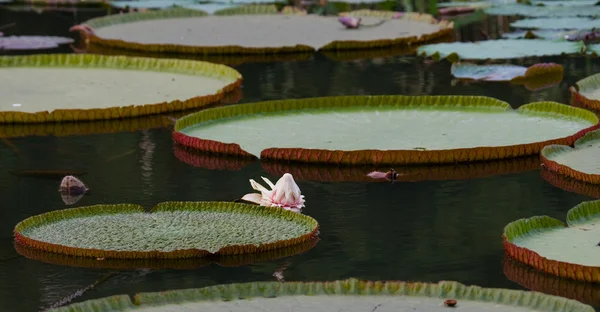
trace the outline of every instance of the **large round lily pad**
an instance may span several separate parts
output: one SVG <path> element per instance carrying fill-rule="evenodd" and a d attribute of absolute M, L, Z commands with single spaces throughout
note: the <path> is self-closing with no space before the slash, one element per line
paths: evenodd
<path fill-rule="evenodd" d="M 99 205 L 55 211 L 31 217 L 17 224 L 14 231 L 16 241 L 24 245 L 47 251 L 76 256 L 137 259 L 144 258 L 190 258 L 216 254 L 223 255 L 239 254 L 266 251 L 290 246 L 313 239 L 317 235 L 318 222 L 308 216 L 277 208 L 222 202 L 167 202 L 156 205 L 149 214 L 141 206 L 124 204 L 120 205 Z"/>
<path fill-rule="evenodd" d="M 240 73 L 227 66 L 197 61 L 95 55 L 85 54 L 51 54 L 40 55 L 0 57 L 0 123 L 33 123 L 57 121 L 70 121 L 114 119 L 170 112 L 200 107 L 217 102 L 222 99 L 225 93 L 238 88 L 242 79 Z"/>
<path fill-rule="evenodd" d="M 592 5 L 588 6 L 574 5 L 576 6 L 557 6 L 553 5 L 549 6 L 541 6 L 517 4 L 498 6 L 485 9 L 485 13 L 492 15 L 518 16 L 537 17 L 554 17 L 558 18 L 571 17 L 576 17 L 580 16 L 585 17 L 587 16 L 592 17 L 600 15 L 600 7 Z M 575 3 L 579 1 L 570 1 L 570 3 Z"/>
<path fill-rule="evenodd" d="M 571 87 L 570 90 L 572 95 L 572 99 L 578 102 L 581 106 L 595 110 L 600 110 L 600 73 L 585 78 L 577 82 L 575 87 Z"/>
<path fill-rule="evenodd" d="M 596 28 L 600 28 L 600 20 L 596 19 L 571 17 L 572 18 L 564 17 L 557 17 L 555 18 L 535 18 L 519 20 L 514 22 L 510 24 L 511 27 L 525 29 L 558 29 L 581 30 L 590 30 Z"/>
<path fill-rule="evenodd" d="M 532 292 L 503 289 L 492 289 L 475 286 L 466 286 L 457 282 L 443 281 L 435 284 L 388 281 L 362 281 L 354 279 L 326 282 L 261 282 L 237 284 L 219 285 L 202 288 L 136 294 L 133 303 L 127 295 L 117 296 L 87 301 L 51 310 L 48 312 L 89 311 L 107 312 L 116 310 L 153 312 L 166 311 L 278 311 L 284 309 L 288 311 L 344 311 L 353 312 L 378 310 L 382 312 L 401 311 L 428 312 L 445 311 L 449 309 L 444 303 L 445 299 L 457 300 L 457 310 L 487 312 L 485 311 L 594 312 L 592 307 L 573 300 Z"/>
<path fill-rule="evenodd" d="M 197 150 L 225 155 L 252 157 L 260 156 L 264 160 L 353 165 L 362 164 L 411 164 L 452 163 L 469 161 L 502 159 L 537 154 L 543 146 L 557 142 L 570 144 L 587 132 L 599 127 L 597 115 L 585 110 L 552 102 L 531 103 L 513 111 L 509 104 L 489 97 L 437 96 L 343 96 L 273 101 L 213 108 L 183 117 L 177 121 L 173 135 L 175 142 Z"/>
<path fill-rule="evenodd" d="M 584 44 L 580 42 L 571 42 L 563 41 L 559 42 L 537 39 L 528 40 L 510 39 L 506 40 L 491 40 L 476 42 L 464 42 L 442 43 L 426 45 L 419 47 L 417 51 L 418 55 L 430 57 L 437 60 L 446 58 L 451 61 L 466 60 L 509 59 L 539 56 L 547 56 L 567 54 L 578 54 L 583 52 L 584 48 Z"/>
<path fill-rule="evenodd" d="M 541 152 L 541 156 L 542 162 L 548 169 L 553 171 L 587 183 L 600 184 L 600 130 L 596 130 L 586 134 L 575 142 L 574 148 L 564 145 L 549 145 L 543 148 Z"/>
<path fill-rule="evenodd" d="M 560 220 L 546 216 L 538 216 L 520 219 L 510 223 L 505 227 L 503 237 L 505 250 L 508 256 L 516 260 L 539 270 L 565 278 L 600 283 L 600 255 L 598 251 L 600 247 L 600 200 L 581 203 L 568 212 L 566 225 Z"/>
<path fill-rule="evenodd" d="M 216 54 L 258 54 L 292 52 L 304 52 L 318 50 L 336 50 L 404 46 L 427 42 L 452 33 L 453 27 L 451 22 L 437 22 L 430 16 L 425 20 L 412 14 L 393 19 L 368 16 L 363 17 L 364 24 L 377 26 L 367 26 L 356 29 L 347 29 L 339 22 L 337 17 L 307 14 L 279 14 L 274 6 L 255 5 L 235 8 L 222 13 L 217 11 L 214 16 L 208 16 L 205 12 L 177 8 L 151 12 L 130 13 L 115 17 L 111 16 L 93 19 L 85 23 L 94 28 L 94 34 L 89 34 L 90 43 L 127 49 L 157 52 Z"/>

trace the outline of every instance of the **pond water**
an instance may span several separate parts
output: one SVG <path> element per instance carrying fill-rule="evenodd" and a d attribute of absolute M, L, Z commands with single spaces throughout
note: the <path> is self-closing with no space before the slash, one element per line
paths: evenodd
<path fill-rule="evenodd" d="M 506 275 L 501 236 L 504 226 L 515 219 L 544 214 L 564 220 L 567 211 L 578 203 L 593 198 L 559 189 L 542 178 L 536 158 L 523 161 L 521 172 L 485 176 L 485 167 L 459 167 L 446 179 L 388 183 L 342 182 L 323 181 L 336 170 L 306 179 L 296 176 L 297 182 L 307 200 L 304 212 L 318 220 L 321 227 L 320 242 L 308 252 L 289 258 L 237 267 L 225 267 L 214 264 L 196 269 L 124 270 L 112 275 L 113 270 L 84 268 L 49 264 L 19 256 L 13 245 L 12 231 L 16 223 L 30 216 L 66 207 L 57 191 L 60 178 L 29 177 L 18 173 L 25 170 L 67 170 L 85 172 L 81 177 L 93 191 L 76 204 L 135 203 L 149 208 L 162 201 L 232 201 L 252 191 L 248 179 L 260 179 L 261 175 L 276 181 L 281 174 L 275 169 L 267 170 L 257 161 L 237 170 L 214 170 L 195 166 L 199 158 L 174 149 L 170 127 L 131 132 L 62 136 L 32 136 L 4 139 L 0 143 L 0 204 L 0 311 L 36 311 L 50 306 L 101 279 L 96 288 L 73 300 L 79 301 L 119 294 L 208 286 L 223 283 L 275 280 L 272 273 L 286 265 L 284 274 L 286 281 L 333 280 L 354 277 L 362 279 L 431 281 L 451 280 L 488 287 L 525 289 Z M 503 83 L 453 83 L 448 62 L 431 63 L 413 56 L 396 56 L 349 61 L 333 61 L 320 54 L 303 61 L 247 63 L 234 66 L 244 77 L 241 103 L 265 100 L 341 95 L 401 94 L 406 95 L 487 95 L 509 102 L 514 108 L 533 101 L 547 100 L 568 103 L 570 96 L 568 89 L 574 82 L 600 70 L 597 59 L 569 57 L 540 59 L 563 64 L 566 76 L 561 84 L 539 91 L 529 91 L 522 86 Z M 5 31 L 6 35 L 23 34 L 69 35 L 66 29 L 76 22 L 100 13 L 81 13 L 75 18 L 67 13 L 39 14 L 2 10 L 0 14 L 0 24 L 16 22 L 16 26 Z M 455 31 L 457 38 L 464 41 L 482 39 L 482 31 L 491 34 L 509 27 L 506 18 L 488 18 Z M 498 168 L 512 166 L 509 162 L 492 164 Z M 10 127 L 0 127 L 0 133 L 15 130 Z M 69 47 L 52 51 L 71 52 Z"/>

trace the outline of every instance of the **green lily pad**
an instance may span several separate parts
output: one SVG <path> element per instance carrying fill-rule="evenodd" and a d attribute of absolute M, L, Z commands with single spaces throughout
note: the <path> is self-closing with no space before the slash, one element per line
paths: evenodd
<path fill-rule="evenodd" d="M 552 0 L 544 1 L 536 0 L 532 0 L 531 3 L 535 6 L 571 6 L 569 7 L 578 6 L 593 6 L 597 4 L 599 0 Z"/>
<path fill-rule="evenodd" d="M 536 38 L 548 40 L 565 40 L 567 36 L 571 36 L 577 34 L 578 31 L 574 30 L 569 31 L 550 29 L 542 29 L 538 30 L 518 30 L 513 32 L 507 33 L 503 33 L 500 37 L 507 39 L 531 39 L 527 37 L 532 35 Z"/>
<path fill-rule="evenodd" d="M 588 109 L 596 110 L 596 111 L 600 110 L 600 74 L 595 74 L 576 82 L 576 87 L 571 87 L 570 89 L 573 99 L 572 103 Z"/>
<path fill-rule="evenodd" d="M 198 3 L 200 4 L 192 3 L 193 4 L 186 3 L 181 4 L 176 5 L 178 6 L 187 9 L 203 11 L 209 14 L 213 14 L 219 11 L 230 9 L 239 8 L 242 4 L 216 3 Z"/>
<path fill-rule="evenodd" d="M 567 212 L 567 225 L 557 219 L 546 216 L 537 216 L 529 218 L 520 219 L 510 223 L 504 229 L 505 250 L 511 258 L 545 272 L 567 278 L 598 283 L 600 279 L 600 255 L 599 251 L 600 233 L 600 200 L 581 203 Z"/>
<path fill-rule="evenodd" d="M 493 2 L 481 1 L 458 1 L 456 2 L 442 2 L 437 4 L 438 9 L 439 8 L 458 7 L 466 7 L 477 8 L 479 9 L 491 7 L 493 4 Z"/>
<path fill-rule="evenodd" d="M 384 312 L 397 311 L 431 312 L 448 310 L 444 299 L 457 300 L 456 306 L 457 310 L 485 312 L 489 311 L 594 312 L 592 307 L 576 301 L 540 293 L 517 290 L 483 288 L 476 286 L 466 286 L 457 282 L 443 281 L 436 284 L 414 283 L 391 281 L 362 281 L 355 279 L 325 282 L 261 282 L 238 284 L 219 285 L 202 288 L 136 294 L 134 302 L 126 295 L 91 300 L 51 310 L 49 312 L 95 311 L 101 312 L 116 311 L 143 311 L 148 312 L 171 311 L 280 311 L 284 309 L 291 311 L 380 311 Z"/>
<path fill-rule="evenodd" d="M 230 67 L 205 62 L 184 60 L 143 58 L 120 56 L 108 56 L 88 54 L 39 54 L 26 56 L 8 56 L 0 57 L 0 91 L 2 98 L 0 105 L 0 123 L 38 123 L 43 122 L 115 119 L 162 113 L 199 107 L 219 101 L 223 97 L 225 92 L 237 89 L 241 83 L 241 75 Z"/>
<path fill-rule="evenodd" d="M 96 18 L 85 23 L 94 28 L 94 33 L 89 35 L 90 43 L 124 49 L 158 52 L 215 54 L 260 54 L 293 52 L 307 52 L 317 50 L 336 50 L 414 45 L 418 43 L 429 42 L 450 35 L 453 29 L 453 23 L 444 21 L 431 22 L 432 16 L 424 14 L 429 19 L 417 18 L 412 14 L 381 22 L 381 18 L 371 17 L 363 17 L 363 24 L 374 26 L 348 30 L 338 21 L 338 17 L 309 14 L 278 14 L 277 9 L 274 5 L 253 5 L 238 7 L 232 10 L 227 9 L 214 12 L 214 16 L 207 16 L 199 11 L 181 9 L 168 9 L 155 12 L 138 12 L 116 17 L 112 16 Z"/>
<path fill-rule="evenodd" d="M 55 211 L 31 217 L 17 224 L 15 228 L 15 239 L 18 243 L 43 250 L 69 255 L 93 257 L 130 259 L 149 258 L 189 258 L 214 254 L 224 255 L 257 252 L 290 246 L 313 239 L 317 235 L 318 223 L 313 219 L 304 215 L 279 208 L 222 202 L 166 202 L 158 205 L 148 214 L 143 207 L 135 205 L 100 205 Z"/>
<path fill-rule="evenodd" d="M 482 80 L 489 81 L 510 81 L 516 78 L 526 79 L 534 76 L 551 74 L 554 72 L 560 72 L 560 76 L 562 77 L 563 69 L 562 65 L 552 63 L 546 64 L 537 64 L 530 67 L 530 71 L 527 67 L 509 64 L 499 64 L 481 65 L 459 62 L 461 63 L 452 63 L 451 72 L 454 77 L 464 79 Z"/>
<path fill-rule="evenodd" d="M 195 3 L 191 0 L 147 0 L 141 1 L 135 0 L 137 1 L 110 1 L 110 5 L 115 8 L 119 8 L 121 9 L 129 7 L 129 8 L 142 9 L 162 9 L 170 7 L 173 7 L 177 5 L 186 4 L 190 4 Z"/>
<path fill-rule="evenodd" d="M 584 48 L 584 44 L 580 42 L 557 42 L 545 40 L 523 40 L 513 39 L 511 40 L 490 40 L 478 42 L 464 42 L 442 43 L 426 45 L 419 47 L 417 51 L 418 55 L 431 57 L 435 59 L 440 59 L 447 58 L 452 61 L 460 60 L 510 59 L 537 56 L 545 56 L 582 53 Z"/>
<path fill-rule="evenodd" d="M 466 161 L 499 159 L 536 153 L 548 142 L 559 140 L 573 142 L 572 136 L 580 131 L 588 131 L 598 123 L 598 117 L 591 112 L 552 102 L 531 103 L 513 111 L 508 103 L 486 97 L 454 96 L 341 96 L 333 97 L 272 101 L 213 108 L 189 115 L 178 120 L 175 126 L 174 140 L 179 144 L 206 152 L 251 157 L 260 156 L 261 159 L 334 164 L 385 164 L 452 163 Z M 401 133 L 413 133 L 409 137 Z"/>
<path fill-rule="evenodd" d="M 600 28 L 600 19 L 578 18 L 575 17 L 571 18 L 566 18 L 563 17 L 559 18 L 543 18 L 525 19 L 514 22 L 510 24 L 511 27 L 523 29 L 561 29 L 580 30 L 589 29 Z"/>
<path fill-rule="evenodd" d="M 545 6 L 541 6 L 517 4 L 512 5 L 498 6 L 485 9 L 485 13 L 489 15 L 521 16 L 534 17 L 574 17 L 581 16 L 585 17 L 589 16 L 591 17 L 600 15 L 600 6 Z"/>
<path fill-rule="evenodd" d="M 574 179 L 583 181 L 589 183 L 600 184 L 600 154 L 600 130 L 596 130 L 588 133 L 580 139 L 575 142 L 574 148 L 564 145 L 550 145 L 543 148 L 541 152 L 542 161 L 549 170 L 566 175 Z"/>

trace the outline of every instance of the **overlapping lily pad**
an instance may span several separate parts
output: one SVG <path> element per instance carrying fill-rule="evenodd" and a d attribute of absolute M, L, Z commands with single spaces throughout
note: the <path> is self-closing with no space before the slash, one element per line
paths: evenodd
<path fill-rule="evenodd" d="M 567 17 L 560 17 L 556 18 L 535 18 L 519 20 L 514 22 L 510 24 L 511 27 L 523 29 L 558 29 L 581 30 L 590 30 L 596 28 L 600 28 L 600 20 L 598 19 L 585 18 L 581 17 L 580 18 L 574 17 L 569 18 Z"/>
<path fill-rule="evenodd" d="M 10 36 L 4 37 L 0 32 L 0 51 L 17 50 L 37 50 L 57 48 L 60 45 L 72 43 L 75 41 L 73 39 L 64 37 L 48 36 Z"/>
<path fill-rule="evenodd" d="M 489 97 L 465 96 L 342 96 L 273 101 L 213 108 L 183 117 L 176 122 L 173 138 L 178 144 L 204 152 L 252 158 L 259 156 L 262 160 L 345 165 L 430 164 L 502 159 L 538 154 L 543 146 L 560 142 L 570 144 L 587 132 L 599 127 L 597 116 L 589 111 L 552 102 L 538 102 L 522 106 L 514 111 L 509 104 Z"/>
<path fill-rule="evenodd" d="M 600 130 L 596 130 L 588 133 L 576 141 L 573 148 L 565 145 L 549 145 L 543 148 L 541 152 L 542 163 L 550 170 L 583 182 L 595 184 L 600 184 Z"/>
<path fill-rule="evenodd" d="M 505 250 L 508 256 L 516 260 L 541 271 L 565 278 L 596 283 L 600 282 L 600 268 L 598 256 L 600 225 L 600 200 L 581 203 L 568 212 L 566 226 L 562 221 L 546 216 L 538 216 L 522 219 L 509 223 L 504 229 L 503 237 Z"/>
<path fill-rule="evenodd" d="M 580 103 L 583 106 L 595 110 L 600 110 L 600 73 L 588 77 L 581 80 L 577 82 L 575 87 L 571 87 L 570 90 L 573 99 Z"/>
<path fill-rule="evenodd" d="M 484 312 L 489 311 L 590 312 L 595 311 L 592 307 L 573 300 L 532 292 L 503 289 L 491 289 L 474 286 L 466 286 L 457 282 L 445 281 L 434 284 L 387 281 L 362 281 L 354 279 L 326 282 L 261 282 L 238 284 L 219 285 L 202 288 L 136 294 L 133 303 L 128 295 L 115 296 L 78 303 L 48 311 L 59 312 L 91 310 L 100 312 L 111 311 L 117 309 L 121 311 L 160 311 L 181 310 L 198 311 L 202 310 L 221 311 L 281 311 L 282 307 L 292 311 L 316 311 L 325 308 L 332 311 L 370 311 L 375 308 L 384 311 L 399 311 L 408 310 L 417 312 L 449 310 L 444 304 L 445 299 L 457 300 L 456 308 Z"/>
<path fill-rule="evenodd" d="M 319 239 L 314 237 L 314 239 L 288 247 L 261 252 L 244 254 L 195 258 L 173 259 L 110 259 L 70 256 L 58 253 L 43 251 L 39 249 L 28 247 L 18 243 L 14 244 L 15 250 L 21 255 L 29 259 L 51 264 L 56 265 L 91 268 L 116 269 L 137 269 L 141 268 L 160 269 L 176 269 L 189 270 L 196 269 L 214 264 L 225 267 L 233 267 L 249 265 L 254 263 L 272 261 L 290 257 L 301 254 L 310 250 L 318 243 Z"/>
<path fill-rule="evenodd" d="M 288 13 L 279 15 L 274 5 L 250 5 L 215 12 L 215 16 L 208 16 L 205 12 L 178 8 L 103 17 L 90 20 L 86 23 L 95 30 L 88 34 L 91 43 L 100 45 L 140 51 L 205 54 L 260 54 L 302 52 L 311 52 L 315 50 L 337 50 L 379 48 L 398 46 L 406 46 L 428 42 L 452 33 L 453 27 L 451 22 L 438 22 L 429 15 L 423 14 L 407 14 L 395 19 L 389 18 L 373 27 L 361 27 L 357 29 L 347 29 L 339 23 L 337 17 Z M 369 20 L 380 22 L 381 18 L 367 16 L 363 17 L 365 24 L 372 24 Z"/>
<path fill-rule="evenodd" d="M 279 248 L 288 247 L 314 239 L 318 232 L 318 223 L 310 217 L 279 208 L 224 202 L 167 202 L 156 205 L 149 214 L 141 206 L 125 204 L 117 205 L 99 205 L 54 211 L 28 218 L 16 225 L 14 232 L 16 242 L 40 250 L 74 256 L 81 256 L 99 258 L 144 259 L 154 258 L 167 259 L 200 257 L 211 255 L 232 255 L 267 251 Z"/>
<path fill-rule="evenodd" d="M 562 5 L 560 6 L 554 5 L 542 6 L 518 4 L 513 4 L 511 5 L 505 5 L 497 6 L 485 9 L 485 12 L 490 15 L 518 16 L 535 17 L 551 17 L 555 18 L 574 17 L 592 17 L 600 15 L 600 7 L 593 5 L 586 6 L 580 5 L 571 6 L 571 5 L 566 6 Z M 570 1 L 567 3 L 576 3 L 579 1 Z M 553 1 L 547 1 L 543 3 L 553 2 Z"/>
<path fill-rule="evenodd" d="M 462 60 L 512 59 L 539 56 L 547 56 L 569 54 L 579 54 L 583 52 L 585 48 L 583 42 L 574 42 L 562 41 L 558 42 L 538 39 L 527 40 L 511 39 L 505 40 L 491 40 L 476 42 L 464 42 L 442 43 L 426 45 L 419 47 L 417 51 L 418 55 L 430 57 L 435 60 L 444 59 L 454 62 Z"/>
<path fill-rule="evenodd" d="M 588 283 L 561 278 L 549 274 L 543 273 L 522 264 L 506 257 L 504 264 L 504 275 L 510 280 L 529 290 L 566 298 L 575 300 L 596 307 L 600 306 L 600 285 L 595 283 Z"/>
<path fill-rule="evenodd" d="M 107 56 L 84 54 L 50 54 L 39 55 L 0 57 L 0 91 L 2 98 L 0 105 L 0 123 L 33 123 L 48 122 L 116 119 L 171 112 L 200 107 L 217 102 L 222 99 L 225 93 L 237 89 L 243 80 L 240 73 L 230 67 L 205 62 L 168 59 L 136 58 L 121 56 Z"/>

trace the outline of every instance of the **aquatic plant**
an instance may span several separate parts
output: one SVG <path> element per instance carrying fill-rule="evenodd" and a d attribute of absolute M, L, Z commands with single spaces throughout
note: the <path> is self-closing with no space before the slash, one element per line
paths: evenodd
<path fill-rule="evenodd" d="M 596 130 L 588 133 L 574 143 L 574 149 L 566 145 L 548 145 L 541 150 L 541 156 L 542 164 L 550 170 L 577 180 L 593 184 L 600 184 L 600 130 Z"/>
<path fill-rule="evenodd" d="M 12 36 L 4 37 L 0 32 L 0 51 L 5 50 L 38 50 L 56 48 L 60 45 L 68 44 L 74 42 L 74 40 L 70 38 L 53 36 Z"/>
<path fill-rule="evenodd" d="M 523 29 L 558 29 L 581 30 L 590 30 L 596 28 L 600 28 L 600 21 L 596 19 L 581 17 L 551 17 L 545 18 L 542 17 L 538 18 L 532 18 L 519 20 L 510 24 L 511 27 Z"/>
<path fill-rule="evenodd" d="M 600 282 L 600 267 L 597 260 L 597 251 L 600 245 L 598 238 L 600 211 L 600 200 L 583 202 L 567 212 L 567 221 L 566 225 L 560 220 L 546 216 L 538 216 L 516 220 L 505 226 L 503 236 L 504 248 L 508 256 L 518 261 L 541 271 L 561 277 L 596 283 Z"/>
<path fill-rule="evenodd" d="M 465 79 L 492 81 L 518 81 L 523 82 L 541 77 L 543 79 L 546 77 L 557 77 L 558 82 L 562 81 L 564 69 L 562 65 L 553 63 L 540 63 L 527 67 L 509 64 L 497 64 L 479 65 L 471 63 L 459 62 L 452 64 L 451 72 L 454 77 Z"/>
<path fill-rule="evenodd" d="M 452 34 L 453 23 L 445 21 L 438 22 L 430 14 L 398 14 L 390 11 L 389 20 L 377 27 L 370 27 L 361 32 L 361 36 L 357 39 L 356 34 L 338 26 L 337 18 L 287 10 L 282 15 L 274 5 L 249 5 L 216 11 L 213 16 L 208 16 L 205 12 L 180 8 L 166 9 L 158 11 L 142 12 L 96 18 L 85 22 L 92 30 L 80 28 L 92 44 L 123 49 L 151 52 L 166 52 L 191 54 L 264 54 L 310 52 L 317 50 L 338 50 L 369 49 L 408 46 L 434 41 Z M 189 32 L 179 21 L 195 24 L 194 32 Z M 150 34 L 146 30 L 148 23 L 161 30 Z M 346 12 L 348 16 L 365 13 L 361 12 Z M 202 29 L 217 29 L 217 36 L 213 31 L 207 32 Z M 404 33 L 398 35 L 397 28 L 402 28 Z M 256 24 L 256 27 L 247 27 L 248 23 Z M 179 40 L 182 36 L 187 39 L 183 42 Z M 364 21 L 368 17 L 358 16 Z M 183 35 L 172 35 L 179 32 Z"/>
<path fill-rule="evenodd" d="M 440 164 L 484 160 L 496 160 L 537 154 L 543 146 L 551 144 L 571 144 L 586 133 L 600 127 L 598 117 L 590 111 L 552 102 L 530 103 L 513 110 L 509 104 L 489 97 L 469 96 L 341 96 L 271 101 L 207 109 L 181 118 L 176 122 L 173 140 L 180 145 L 204 152 L 247 158 L 260 156 L 260 160 L 337 165 Z M 240 127 L 252 127 L 253 131 L 236 131 Z M 528 131 L 529 127 L 535 127 L 538 131 Z M 410 133 L 414 135 L 405 136 L 401 133 Z M 369 133 L 364 132 L 365 127 L 370 129 Z M 480 126 L 486 131 L 477 131 Z"/>
<path fill-rule="evenodd" d="M 270 188 L 269 190 L 252 179 L 249 180 L 253 189 L 258 191 L 261 193 L 250 193 L 243 196 L 242 200 L 252 202 L 262 206 L 273 207 L 279 207 L 296 212 L 300 212 L 304 206 L 305 200 L 298 186 L 295 182 L 293 176 L 287 172 L 274 184 L 266 177 L 261 177 Z"/>
<path fill-rule="evenodd" d="M 84 54 L 42 54 L 23 56 L 0 56 L 0 77 L 12 77 L 0 85 L 5 102 L 14 103 L 9 110 L 0 111 L 0 123 L 32 123 L 116 119 L 171 112 L 200 107 L 217 102 L 222 99 L 225 93 L 238 88 L 242 80 L 241 74 L 230 67 L 198 61 Z M 13 90 L 23 90 L 29 86 L 28 92 L 16 92 Z M 73 90 L 73 83 L 77 83 L 80 87 Z M 55 81 L 48 85 L 46 81 Z"/>
<path fill-rule="evenodd" d="M 592 184 L 573 179 L 569 177 L 555 172 L 550 170 L 543 166 L 540 171 L 541 177 L 546 181 L 556 187 L 568 192 L 571 192 L 584 195 L 589 197 L 600 198 L 600 184 Z"/>
<path fill-rule="evenodd" d="M 564 3 L 560 6 L 546 5 L 531 5 L 519 3 L 495 6 L 484 10 L 485 13 L 491 15 L 515 16 L 538 17 L 560 18 L 571 17 L 592 17 L 600 15 L 600 7 L 593 5 L 578 5 L 578 1 L 561 1 Z M 548 3 L 552 1 L 547 1 L 543 3 Z"/>
<path fill-rule="evenodd" d="M 572 96 L 572 99 L 576 101 L 584 107 L 594 110 L 600 110 L 600 73 L 585 78 L 576 82 L 575 86 L 570 87 L 570 91 Z"/>
<path fill-rule="evenodd" d="M 363 281 L 354 279 L 326 282 L 260 282 L 237 284 L 218 285 L 196 289 L 188 289 L 150 293 L 139 293 L 135 295 L 133 303 L 128 295 L 115 296 L 72 304 L 48 312 L 68 312 L 90 310 L 101 312 L 117 310 L 122 311 L 134 311 L 148 309 L 158 310 L 189 309 L 194 311 L 208 309 L 215 311 L 238 311 L 253 309 L 267 311 L 279 311 L 283 305 L 294 310 L 298 309 L 307 310 L 318 309 L 326 306 L 332 310 L 353 310 L 368 311 L 383 307 L 394 310 L 410 309 L 416 311 L 429 311 L 436 310 L 443 306 L 469 307 L 478 311 L 520 311 L 527 310 L 543 312 L 594 312 L 592 307 L 573 300 L 539 293 L 517 290 L 485 288 L 474 286 L 466 286 L 457 282 L 443 281 L 435 284 L 427 283 L 388 281 Z"/>
<path fill-rule="evenodd" d="M 14 230 L 16 242 L 45 251 L 60 253 L 67 255 L 100 258 L 111 258 L 130 259 L 153 258 L 167 259 L 200 257 L 211 255 L 231 255 L 267 251 L 278 248 L 287 247 L 314 239 L 318 232 L 318 222 L 310 217 L 279 208 L 226 202 L 166 202 L 156 205 L 149 214 L 140 206 L 128 204 L 112 205 L 99 205 L 54 211 L 31 217 L 17 224 Z"/>

